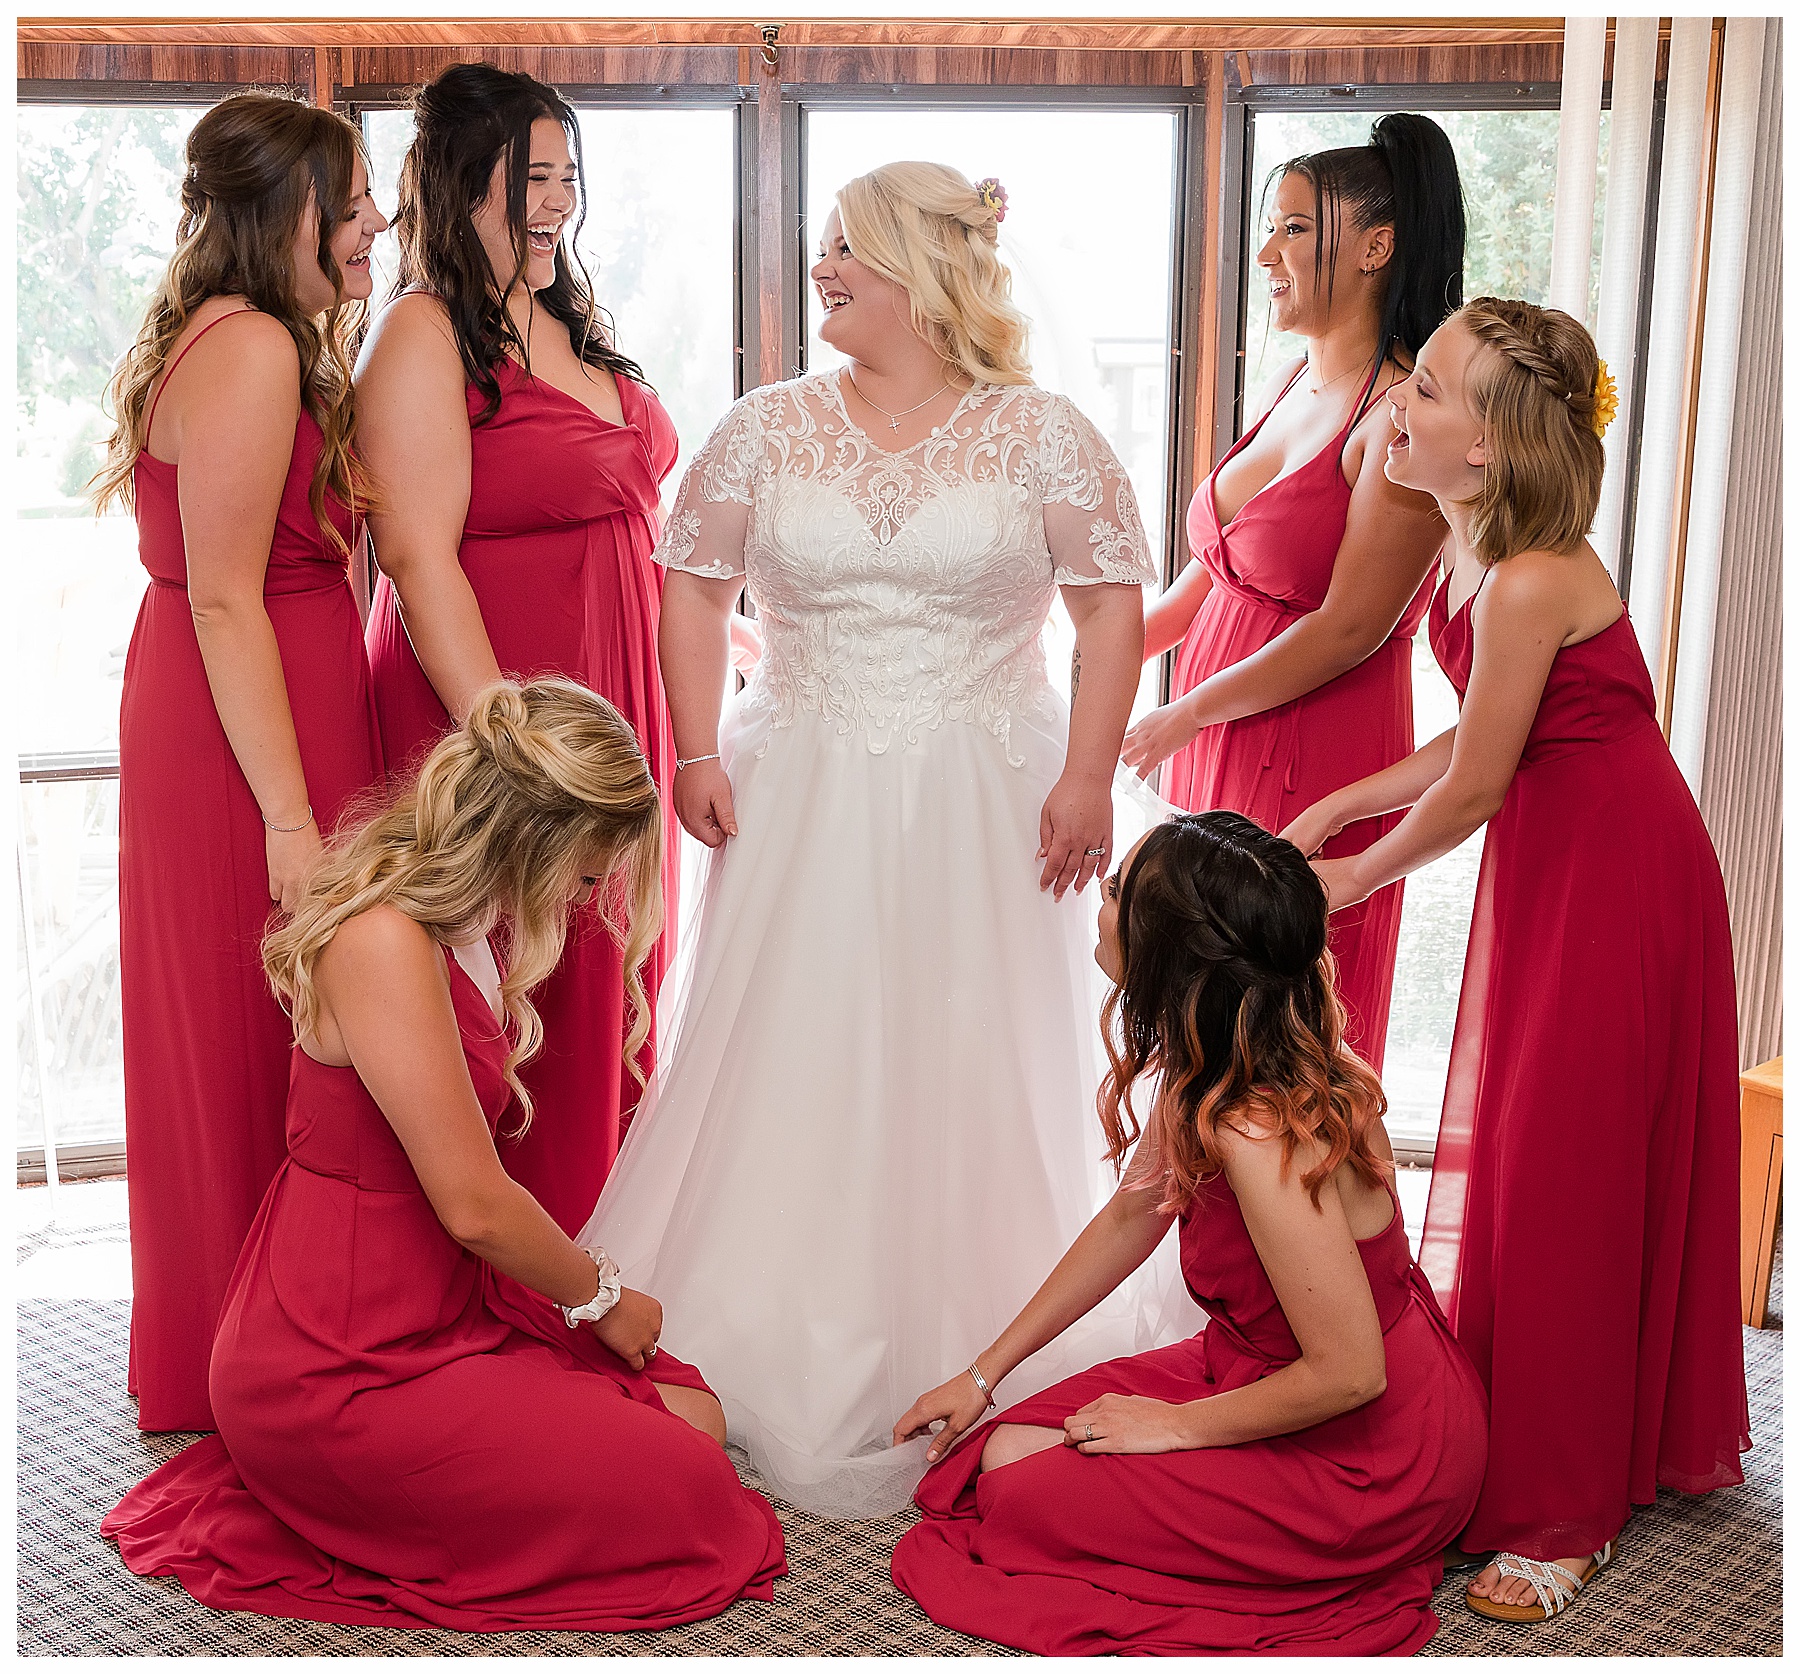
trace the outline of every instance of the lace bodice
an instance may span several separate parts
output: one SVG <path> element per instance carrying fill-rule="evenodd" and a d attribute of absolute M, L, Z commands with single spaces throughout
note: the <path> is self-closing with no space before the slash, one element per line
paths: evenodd
<path fill-rule="evenodd" d="M 1058 585 L 1144 584 L 1154 570 L 1129 479 L 1104 438 L 1066 398 L 1033 386 L 976 385 L 939 430 L 905 452 L 885 452 L 850 420 L 833 370 L 757 389 L 733 405 L 686 472 L 656 556 L 668 568 L 721 579 L 743 576 L 764 626 L 764 654 L 743 695 L 744 706 L 785 726 L 803 711 L 826 717 L 845 734 L 860 730 L 873 752 L 917 742 L 922 732 L 952 720 L 979 724 L 1007 742 L 1014 716 L 1055 712 L 1039 637 Z"/>

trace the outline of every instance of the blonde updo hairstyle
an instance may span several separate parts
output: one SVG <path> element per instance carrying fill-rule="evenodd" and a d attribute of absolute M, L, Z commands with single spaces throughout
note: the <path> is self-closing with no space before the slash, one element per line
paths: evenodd
<path fill-rule="evenodd" d="M 1571 552 L 1590 532 L 1598 509 L 1605 458 L 1595 422 L 1598 355 L 1585 328 L 1565 312 L 1520 301 L 1483 297 L 1470 302 L 1451 317 L 1485 350 L 1472 359 L 1467 392 L 1472 410 L 1483 427 L 1487 463 L 1480 492 L 1470 501 L 1470 529 L 1477 557 L 1488 566 L 1525 551 Z"/>
<path fill-rule="evenodd" d="M 907 292 L 913 326 L 948 361 L 974 381 L 1018 386 L 1032 382 L 1027 355 L 1029 324 L 1011 300 L 1011 274 L 996 252 L 998 216 L 961 173 L 942 164 L 896 161 L 849 181 L 835 196 L 844 237 L 855 259 Z"/>
<path fill-rule="evenodd" d="M 500 928 L 507 939 L 501 996 L 516 1033 L 504 1073 L 521 1106 L 520 1133 L 531 1119 L 531 1099 L 517 1072 L 541 1047 L 543 1025 L 528 995 L 554 969 L 562 953 L 574 894 L 583 875 L 600 874 L 599 907 L 604 924 L 622 951 L 629 1027 L 624 1048 L 640 1087 L 646 1079 L 635 1062 L 652 1017 L 640 972 L 662 927 L 662 818 L 658 791 L 632 728 L 609 702 L 570 680 L 542 679 L 523 685 L 499 682 L 477 693 L 466 722 L 436 745 L 411 783 L 358 827 L 330 842 L 289 921 L 265 937 L 263 969 L 301 1039 L 315 1030 L 320 1010 L 313 975 L 320 954 L 343 922 L 381 903 L 391 904 L 441 942 L 461 946 Z"/>

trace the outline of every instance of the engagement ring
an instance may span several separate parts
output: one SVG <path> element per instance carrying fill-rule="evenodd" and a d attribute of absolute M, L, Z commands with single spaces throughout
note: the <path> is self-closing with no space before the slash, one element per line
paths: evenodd
<path fill-rule="evenodd" d="M 1085 1440 L 1090 1443 L 1095 1439 L 1091 1423 L 1085 1424 Z"/>

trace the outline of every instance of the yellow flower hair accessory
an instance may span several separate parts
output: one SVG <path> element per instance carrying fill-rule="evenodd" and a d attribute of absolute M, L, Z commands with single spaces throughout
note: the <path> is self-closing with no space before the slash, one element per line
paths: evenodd
<path fill-rule="evenodd" d="M 1616 383 L 1609 371 L 1605 362 L 1601 359 L 1598 363 L 1592 399 L 1594 404 L 1591 419 L 1592 426 L 1597 437 L 1603 437 L 1618 411 L 1619 403 Z"/>
<path fill-rule="evenodd" d="M 975 191 L 982 204 L 994 217 L 997 224 L 1003 222 L 1006 217 L 1009 196 L 997 177 L 985 177 L 975 184 Z"/>

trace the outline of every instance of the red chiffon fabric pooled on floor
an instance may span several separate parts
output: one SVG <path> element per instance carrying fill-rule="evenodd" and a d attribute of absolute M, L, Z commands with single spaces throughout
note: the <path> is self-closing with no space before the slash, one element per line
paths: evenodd
<path fill-rule="evenodd" d="M 138 1426 L 147 1431 L 213 1429 L 206 1370 L 225 1289 L 258 1205 L 285 1154 L 282 1132 L 292 1028 L 263 977 L 259 945 L 272 911 L 262 814 L 219 720 L 192 619 L 178 494 L 179 468 L 144 451 L 133 474 L 140 558 L 150 577 L 127 653 L 120 716 L 119 923 L 126 1135 L 133 1285 L 129 1386 L 139 1399 Z M 381 755 L 358 613 L 347 581 L 347 557 L 329 544 L 309 505 L 309 489 L 323 439 L 312 417 L 301 414 L 274 529 L 263 588 L 311 805 L 321 833 L 329 834 L 352 799 L 381 778 Z M 332 521 L 350 547 L 359 536 L 346 508 L 328 500 Z M 232 312 L 197 332 L 187 347 L 216 327 L 231 331 Z"/>
<path fill-rule="evenodd" d="M 1743 1481 L 1739 1453 L 1750 1445 L 1738 1296 L 1739 1177 L 1738 1042 L 1729 920 L 1719 865 L 1695 802 L 1656 722 L 1653 688 L 1628 617 L 1556 655 L 1517 772 L 1485 840 L 1420 1260 L 1492 1397 L 1491 1467 L 1463 1546 L 1553 1558 L 1598 1550 L 1661 1485 L 1697 1493 Z M 1433 650 L 1458 692 L 1466 691 L 1474 652 L 1470 606 L 1448 618 L 1446 587 L 1432 607 Z"/>
<path fill-rule="evenodd" d="M 626 424 L 614 425 L 506 358 L 496 367 L 502 398 L 497 414 L 471 430 L 471 495 L 459 554 L 500 668 L 511 679 L 559 675 L 580 681 L 613 703 L 636 731 L 668 810 L 675 749 L 656 651 L 663 572 L 650 559 L 658 535 L 660 486 L 675 464 L 679 445 L 672 423 L 654 395 L 624 375 L 615 379 Z M 561 964 L 533 997 L 544 1023 L 546 1047 L 523 1071 L 536 1111 L 525 1137 L 502 1145 L 503 1163 L 569 1234 L 578 1231 L 592 1211 L 641 1090 L 623 1058 L 625 1004 L 620 952 L 590 906 L 578 911 Z M 450 723 L 411 646 L 390 583 L 380 580 L 367 629 L 377 708 L 391 772 L 413 768 Z M 671 812 L 664 870 L 666 929 L 642 975 L 653 1004 L 675 948 L 679 848 Z M 484 402 L 472 384 L 466 390 L 472 424 Z M 647 1044 L 639 1067 L 648 1073 L 654 1048 Z"/>
<path fill-rule="evenodd" d="M 1218 1175 L 1204 1185 L 1180 1221 L 1181 1263 L 1191 1292 L 1211 1318 L 1206 1331 L 1189 1341 L 1095 1367 L 1007 1410 L 973 1432 L 924 1477 L 915 1497 L 926 1516 L 896 1545 L 893 1580 L 943 1626 L 1045 1655 L 1411 1654 L 1438 1625 L 1430 1604 L 1445 1545 L 1467 1519 L 1483 1474 L 1486 1403 L 1478 1378 L 1452 1336 L 1409 1252 L 1397 1198 L 1390 1227 L 1359 1245 L 1383 1332 L 1388 1387 L 1371 1403 L 1297 1433 L 1224 1447 L 1158 1454 L 1087 1455 L 1059 1446 L 984 1474 L 976 1469 L 989 1430 L 996 1422 L 1061 1428 L 1066 1417 L 1109 1391 L 1182 1404 L 1247 1385 L 1294 1361 L 1300 1353 L 1227 1182 Z"/>
<path fill-rule="evenodd" d="M 741 1596 L 767 1599 L 786 1568 L 781 1528 L 768 1501 L 741 1486 L 723 1449 L 665 1408 L 650 1378 L 612 1355 L 586 1327 L 569 1331 L 556 1308 L 457 1245 L 442 1228 L 399 1142 L 353 1068 L 326 1067 L 295 1048 L 288 1111 L 289 1159 L 268 1192 L 234 1278 L 212 1362 L 212 1396 L 220 1431 L 159 1468 L 123 1498 L 101 1527 L 137 1574 L 175 1576 L 196 1599 L 216 1608 L 347 1624 L 480 1630 L 552 1628 L 618 1631 L 664 1627 L 715 1615 Z M 473 981 L 451 960 L 450 978 L 469 1071 L 491 1130 L 510 1099 L 502 1068 L 508 1041 Z M 657 1383 L 705 1389 L 699 1374 L 664 1350 L 652 1362 Z"/>
<path fill-rule="evenodd" d="M 1226 807 L 1276 832 L 1328 793 L 1394 764 L 1414 748 L 1410 661 L 1412 641 L 1430 599 L 1429 583 L 1423 585 L 1386 641 L 1356 668 L 1277 708 L 1206 728 L 1166 763 L 1161 793 L 1176 806 L 1195 811 Z M 1346 527 L 1352 491 L 1339 465 L 1354 419 L 1316 457 L 1252 495 L 1228 525 L 1220 526 L 1215 495 L 1218 468 L 1194 494 L 1187 518 L 1188 543 L 1211 577 L 1211 586 L 1175 657 L 1171 696 L 1182 697 L 1206 679 L 1252 655 L 1323 604 Z M 1383 1063 L 1403 890 L 1397 882 L 1331 919 L 1330 943 L 1338 965 L 1338 990 L 1347 1010 L 1347 1042 L 1378 1071 Z M 1396 814 L 1352 825 L 1324 846 L 1327 857 L 1360 853 L 1398 822 Z M 1227 454 L 1219 469 L 1256 436 L 1267 414 Z"/>

